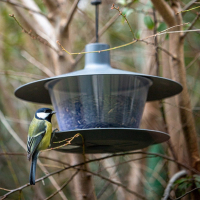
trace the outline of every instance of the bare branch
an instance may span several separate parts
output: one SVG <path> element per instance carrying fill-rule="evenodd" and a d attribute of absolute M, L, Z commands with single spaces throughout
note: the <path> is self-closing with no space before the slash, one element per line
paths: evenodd
<path fill-rule="evenodd" d="M 155 54 L 156 66 L 157 70 L 156 74 L 158 77 L 159 74 L 160 69 L 159 71 L 160 64 L 159 59 L 158 49 L 157 45 L 158 47 L 158 40 L 156 36 L 154 39 L 156 41 L 154 41 L 156 49 L 155 50 Z M 158 20 L 157 22 L 156 12 L 154 8 L 153 10 L 154 24 L 154 34 L 158 33 L 157 32 L 157 24 Z"/>
<path fill-rule="evenodd" d="M 145 43 L 148 45 L 151 45 L 160 50 L 167 54 L 169 56 L 173 58 L 171 59 L 180 60 L 172 54 L 166 49 L 160 46 L 156 46 L 155 43 L 151 43 L 144 40 L 138 40 Z"/>
<path fill-rule="evenodd" d="M 69 25 L 72 20 L 74 15 L 77 8 L 77 6 L 79 2 L 79 0 L 75 0 L 73 3 L 73 4 L 69 12 L 69 13 L 68 17 L 66 21 L 61 22 L 61 26 L 63 27 L 61 31 L 62 31 L 62 34 L 66 34 L 67 28 L 68 30 Z"/>
<path fill-rule="evenodd" d="M 200 17 L 200 13 L 197 13 L 197 15 L 193 21 L 192 22 L 189 28 L 187 29 L 190 30 L 191 30 L 199 18 Z M 185 32 L 187 33 L 184 33 L 184 35 L 182 35 L 181 39 L 184 39 L 187 35 L 189 32 Z"/>
<path fill-rule="evenodd" d="M 9 0 L 0 0 L 2 2 L 4 2 L 12 5 L 15 6 L 19 7 L 34 13 L 42 15 L 47 18 L 48 18 L 45 14 L 39 11 L 34 10 L 31 8 L 18 3 L 13 2 Z"/>
<path fill-rule="evenodd" d="M 119 8 L 120 7 L 115 7 L 114 3 L 113 5 L 112 3 L 111 9 L 114 9 L 118 11 L 119 12 L 119 16 L 120 15 L 124 18 L 126 23 L 128 24 L 130 31 L 132 34 L 134 39 L 136 39 L 133 31 L 130 25 L 128 19 L 127 21 L 126 15 L 121 12 Z"/>
<path fill-rule="evenodd" d="M 116 21 L 119 16 L 117 12 L 105 25 L 99 32 L 99 37 L 101 37 L 110 26 Z M 73 68 L 77 65 L 83 56 L 83 55 L 80 54 L 79 56 L 78 54 L 75 60 L 75 64 L 74 62 Z M 93 37 L 92 40 L 91 39 L 89 43 L 93 43 L 96 39 L 96 37 Z M 81 50 L 84 51 L 84 50 L 85 49 Z"/>
<path fill-rule="evenodd" d="M 185 196 L 198 189 L 200 189 L 200 187 L 196 187 L 198 188 L 195 188 L 187 192 L 183 195 L 173 200 L 179 200 L 183 198 Z"/>
<path fill-rule="evenodd" d="M 154 6 L 158 11 L 162 17 L 168 25 L 170 27 L 175 25 L 176 24 L 173 11 L 166 1 L 162 0 L 156 1 L 158 0 L 151 0 Z"/>
<path fill-rule="evenodd" d="M 144 196 L 134 191 L 129 189 L 128 187 L 127 189 L 127 186 L 120 183 L 112 180 L 99 174 L 95 173 L 91 171 L 88 171 L 84 169 L 81 170 L 86 171 L 87 171 L 87 172 L 92 174 L 92 175 L 100 177 L 100 178 L 109 182 L 123 188 L 124 189 L 128 192 L 132 194 L 141 199 L 147 200 L 148 199 Z"/>
<path fill-rule="evenodd" d="M 8 191 L 12 191 L 11 190 L 3 188 L 0 188 L 0 190 Z"/>
<path fill-rule="evenodd" d="M 190 9 L 193 5 L 194 4 L 200 0 L 191 0 L 193 1 L 189 1 L 189 3 L 183 7 L 182 11 L 183 9 L 183 11 L 186 10 Z"/>
<path fill-rule="evenodd" d="M 78 173 L 80 170 L 76 170 L 76 171 L 70 178 L 70 179 L 65 182 L 60 188 L 60 189 L 55 192 L 51 195 L 45 199 L 43 200 L 48 200 L 55 196 L 57 193 L 64 189 L 64 187 L 66 187 L 73 179 Z"/>
<path fill-rule="evenodd" d="M 22 12 L 20 14 L 24 20 L 30 19 L 29 20 L 28 24 L 34 28 L 33 30 L 41 37 L 45 39 L 54 49 L 58 50 L 58 47 L 56 43 L 56 35 L 54 27 L 52 25 L 49 20 L 45 17 L 44 16 L 33 13 L 29 13 L 31 14 L 31 19 L 30 16 L 26 14 L 28 13 Z M 40 9 L 36 3 L 32 0 L 26 1 L 28 0 L 21 0 L 25 6 L 27 6 L 32 8 L 35 10 L 40 11 Z M 17 8 L 16 6 L 15 10 Z M 18 11 L 19 13 L 19 10 Z"/>
<path fill-rule="evenodd" d="M 32 64 L 42 71 L 43 72 L 49 77 L 55 76 L 56 75 L 52 72 L 48 68 L 38 61 L 27 52 L 25 51 L 21 51 L 21 55 Z"/>
<path fill-rule="evenodd" d="M 28 31 L 21 25 L 14 15 L 15 14 L 10 14 L 9 16 L 13 18 L 17 23 L 24 33 L 28 34 L 32 39 L 37 40 L 43 44 L 49 47 L 59 54 L 60 54 L 60 51 L 58 50 L 47 41 L 47 40 L 35 33 L 34 35 L 32 31 L 33 30 Z"/>
<path fill-rule="evenodd" d="M 141 154 L 157 156 L 161 157 L 170 161 L 174 162 L 188 170 L 193 172 L 197 174 L 200 174 L 200 172 L 184 164 L 177 161 L 170 157 L 166 156 L 162 154 L 154 153 L 145 152 L 141 151 L 135 151 L 137 152 L 132 152 L 120 153 L 107 156 L 95 159 L 80 163 L 76 164 L 72 166 L 69 166 L 59 170 L 55 171 L 44 176 L 36 180 L 36 182 L 38 182 L 42 181 L 47 178 L 51 176 L 62 172 L 65 170 L 71 169 L 73 168 L 78 169 L 80 168 L 76 168 L 82 165 L 84 165 L 93 162 L 99 161 L 105 159 L 111 158 L 112 157 L 121 156 L 137 154 Z M 4 199 L 9 196 L 9 195 L 13 193 L 21 190 L 31 185 L 28 183 L 18 188 L 12 190 L 6 194 L 2 197 Z M 118 183 L 114 182 L 111 183 L 116 184 L 125 189 L 124 187 L 126 187 L 123 185 L 119 185 Z M 92 175 L 99 176 L 98 174 L 94 174 Z M 133 193 L 133 191 L 128 191 L 131 193 Z M 130 189 L 126 188 L 127 191 Z M 92 172 L 88 171 L 86 171 L 90 173 Z M 66 164 L 68 165 L 67 162 Z M 85 169 L 80 169 L 83 170 Z M 108 181 L 110 180 L 109 178 Z M 107 181 L 107 178 L 106 179 Z"/>
<path fill-rule="evenodd" d="M 0 156 L 9 155 L 14 156 L 18 155 L 16 156 L 27 156 L 27 154 L 26 153 L 22 153 L 8 152 L 3 152 L 5 153 L 0 153 Z"/>
<path fill-rule="evenodd" d="M 64 169 L 59 170 L 46 175 L 41 178 L 36 180 L 36 182 L 42 181 L 43 180 L 47 178 L 48 177 L 61 172 L 67 169 L 74 168 L 78 170 L 81 170 L 89 173 L 95 176 L 97 176 L 105 180 L 110 182 L 111 183 L 123 188 L 124 189 L 128 192 L 136 196 L 141 199 L 145 199 L 146 200 L 146 198 L 142 195 L 129 189 L 124 185 L 118 182 L 113 181 L 108 178 L 101 175 L 87 170 L 83 168 L 80 169 L 76 167 L 81 165 L 80 164 L 76 164 L 78 165 L 71 166 Z M 29 182 L 28 184 L 26 184 L 18 188 L 12 190 L 3 196 L 2 195 L 2 200 L 8 197 L 9 195 L 18 191 L 20 191 L 25 188 L 29 186 L 30 186 Z M 86 163 L 82 163 L 83 166 Z"/>
<path fill-rule="evenodd" d="M 0 74 L 2 75 L 6 75 L 18 77 L 22 77 L 34 79 L 38 79 L 36 80 L 46 78 L 45 76 L 35 75 L 37 74 L 32 74 L 24 72 L 18 72 L 10 70 L 0 70 Z"/>
<path fill-rule="evenodd" d="M 105 160 L 104 161 L 103 159 L 101 163 L 103 167 L 103 170 L 106 170 L 111 180 L 118 182 L 121 182 L 120 177 L 117 171 L 117 167 L 122 164 L 124 164 L 127 162 L 123 162 L 121 163 L 116 165 L 116 164 L 113 159 L 114 158 L 110 158 Z M 116 185 L 113 185 L 113 190 L 116 190 L 117 188 L 116 195 L 118 200 L 125 199 L 126 199 L 125 197 L 124 190 L 122 188 L 118 188 L 118 185 L 116 188 Z M 99 155 L 94 155 L 96 158 L 104 156 L 101 154 Z M 102 170 L 97 172 L 99 174 Z"/>
<path fill-rule="evenodd" d="M 2 122 L 2 123 L 8 131 L 17 142 L 24 150 L 26 150 L 26 146 L 25 144 L 17 134 L 11 127 L 6 120 L 1 110 L 0 111 L 0 119 Z"/>
<path fill-rule="evenodd" d="M 42 158 L 54 161 L 62 164 L 70 167 L 64 169 L 69 169 L 86 164 L 93 162 L 95 162 L 110 158 L 114 157 L 130 155 L 138 154 L 142 154 L 157 157 L 161 157 L 167 160 L 175 163 L 179 165 L 179 166 L 184 168 L 196 174 L 200 174 L 200 172 L 189 166 L 183 163 L 182 163 L 171 157 L 156 153 L 151 153 L 143 151 L 138 151 L 134 152 L 130 152 L 114 154 L 107 156 L 99 158 L 89 160 L 85 162 L 70 166 L 70 164 L 59 160 L 57 159 L 47 157 L 43 156 L 40 155 L 39 158 Z M 20 155 L 24 156 L 26 154 L 18 153 L 12 153 L 6 152 L 8 153 L 1 153 L 0 156 L 3 155 L 7 154 L 10 155 Z M 55 173 L 51 174 L 54 175 Z M 64 170 L 63 168 L 62 172 Z"/>
<path fill-rule="evenodd" d="M 162 200 L 167 200 L 169 196 L 172 186 L 176 180 L 177 180 L 181 177 L 186 176 L 188 174 L 186 170 L 181 170 L 183 171 L 180 171 L 173 175 L 168 184 L 166 188 L 165 189 L 164 194 Z"/>
<path fill-rule="evenodd" d="M 198 53 L 195 57 L 186 67 L 186 69 L 190 68 L 196 61 L 200 56 L 200 53 Z"/>

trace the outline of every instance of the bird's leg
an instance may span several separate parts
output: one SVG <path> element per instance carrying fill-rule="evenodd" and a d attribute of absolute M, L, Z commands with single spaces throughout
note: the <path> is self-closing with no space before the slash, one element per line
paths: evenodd
<path fill-rule="evenodd" d="M 60 130 L 56 129 L 58 128 L 54 129 L 51 135 L 51 139 L 50 142 L 49 147 L 51 147 L 51 144 L 54 137 L 56 137 L 55 134 L 55 133 Z"/>

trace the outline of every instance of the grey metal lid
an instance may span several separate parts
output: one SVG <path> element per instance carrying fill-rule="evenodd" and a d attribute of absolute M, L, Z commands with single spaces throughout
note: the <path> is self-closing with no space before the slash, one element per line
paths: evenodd
<path fill-rule="evenodd" d="M 115 69 L 110 66 L 110 55 L 109 51 L 103 51 L 109 48 L 109 45 L 105 44 L 97 43 L 94 43 L 86 45 L 86 52 L 96 51 L 98 52 L 88 53 L 85 56 L 85 69 L 57 76 L 36 81 L 28 83 L 19 87 L 15 91 L 15 95 L 19 98 L 28 101 L 38 103 L 51 104 L 51 101 L 49 93 L 45 86 L 46 83 L 53 80 L 58 80 L 64 78 L 75 76 L 91 76 L 95 75 L 116 74 L 123 74 L 129 76 L 141 76 L 152 80 L 153 84 L 150 86 L 148 94 L 147 101 L 160 100 L 164 98 L 170 97 L 181 92 L 183 87 L 178 83 L 169 79 L 164 78 L 156 76 L 147 75 L 123 70 Z"/>

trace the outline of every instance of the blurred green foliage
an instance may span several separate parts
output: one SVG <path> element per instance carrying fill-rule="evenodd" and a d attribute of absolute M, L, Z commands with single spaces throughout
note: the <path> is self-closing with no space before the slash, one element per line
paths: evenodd
<path fill-rule="evenodd" d="M 36 40 L 32 40 L 29 35 L 23 33 L 19 26 L 9 15 L 14 13 L 19 21 L 28 30 L 26 23 L 17 11 L 10 5 L 0 1 L 0 109 L 13 129 L 26 144 L 28 126 L 36 109 L 42 105 L 25 102 L 18 99 L 14 96 L 14 92 L 17 87 L 25 83 L 36 80 L 27 76 L 11 75 L 5 72 L 10 71 L 17 72 L 38 75 L 45 76 L 47 75 L 23 57 L 22 51 L 26 51 L 37 60 L 53 71 L 54 70 L 48 47 L 42 44 Z M 197 132 L 200 132 L 200 103 L 199 99 L 200 95 L 200 84 L 199 80 L 200 74 L 200 32 L 192 32 L 187 35 L 184 45 L 185 55 L 185 62 L 187 73 L 188 86 L 190 94 L 196 125 Z M 83 50 L 85 45 L 90 42 L 95 35 L 95 22 L 94 8 L 90 6 L 90 1 L 85 5 L 80 5 L 79 10 L 75 15 L 70 25 L 69 37 L 70 49 L 71 52 L 79 52 Z M 0 187 L 9 189 L 13 189 L 27 183 L 28 181 L 30 163 L 26 160 L 26 155 L 10 155 L 6 156 L 0 155 Z M 121 0 L 118 1 L 120 8 L 126 16 L 134 32 L 137 39 L 142 39 L 146 33 L 153 30 L 155 26 L 152 15 L 146 12 L 152 12 L 152 5 L 149 0 L 146 5 L 141 0 L 136 1 Z M 135 44 L 119 49 L 111 51 L 111 62 L 113 67 L 126 70 L 142 72 L 146 66 L 144 55 L 151 57 L 151 52 L 145 52 L 145 46 L 140 43 Z M 124 44 L 133 40 L 133 36 L 121 15 L 106 32 L 100 37 L 100 42 L 107 43 L 112 47 Z M 37 186 L 24 189 L 21 199 L 41 199 L 51 194 L 56 190 L 47 178 L 44 183 L 40 182 Z M 13 138 L 0 120 L 0 154 L 5 152 L 22 153 L 26 153 Z M 95 187 L 95 192 L 101 196 L 99 199 L 117 199 L 117 194 L 111 185 L 98 177 L 94 177 Z M 115 163 L 119 164 L 116 168 L 120 178 L 124 184 L 128 184 L 128 178 L 130 170 L 129 157 L 114 158 Z M 100 6 L 100 29 L 116 14 L 117 10 L 109 10 L 113 2 L 107 1 Z M 158 180 L 151 184 L 143 184 L 145 188 L 149 188 L 146 192 L 150 196 L 156 192 L 160 198 L 163 191 L 163 187 Z M 178 195 L 183 194 L 188 186 L 191 186 L 191 178 L 182 179 L 175 183 Z M 101 175 L 108 176 L 107 172 L 100 162 L 90 164 L 91 170 L 96 172 L 101 171 Z M 183 14 L 183 18 L 184 22 L 191 22 L 196 16 L 198 9 Z M 66 180 L 71 175 L 72 171 L 54 176 L 61 186 Z M 41 155 L 58 157 L 68 162 L 66 154 L 51 152 Z M 158 16 L 157 32 L 162 31 L 167 28 L 166 23 Z M 44 14 L 49 14 L 44 2 L 40 0 L 35 0 L 36 3 Z M 147 160 L 149 167 L 153 170 L 157 163 L 161 160 L 157 158 Z M 73 185 L 64 189 L 66 195 L 69 199 L 73 199 L 71 195 L 71 189 Z M 73 1 L 68 1 L 68 6 L 66 6 L 66 19 L 70 10 Z M 84 62 L 82 58 L 75 69 L 83 68 Z M 37 167 L 37 178 L 41 177 L 45 174 Z M 19 199 L 19 193 L 15 193 L 7 199 Z M 41 159 L 43 163 L 51 165 L 57 165 L 54 163 L 45 159 Z M 163 179 L 167 180 L 166 173 L 164 173 L 165 167 L 160 172 Z M 195 181 L 196 186 L 199 187 L 199 177 L 193 177 L 192 180 Z M 193 28 L 200 28 L 199 19 Z M 63 68 L 67 68 L 69 63 L 63 63 Z M 6 191 L 0 190 L 0 196 L 6 193 Z M 187 4 L 190 0 L 184 0 L 182 4 Z M 60 195 L 56 195 L 53 199 L 60 199 Z M 164 36 L 159 44 L 162 45 L 163 40 L 167 38 Z M 48 170 L 53 171 L 58 169 L 53 167 Z M 159 149 L 154 152 L 163 151 L 163 149 Z M 100 195 L 103 189 L 107 191 Z M 146 175 L 150 179 L 151 174 Z M 57 18 L 52 24 L 56 23 Z M 159 148 L 155 146 L 151 148 Z"/>

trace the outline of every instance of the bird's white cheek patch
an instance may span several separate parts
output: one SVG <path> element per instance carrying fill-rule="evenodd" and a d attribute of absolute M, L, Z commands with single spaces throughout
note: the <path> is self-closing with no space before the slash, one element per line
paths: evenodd
<path fill-rule="evenodd" d="M 38 118 L 44 119 L 50 114 L 48 113 L 38 113 L 36 114 Z"/>

